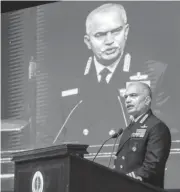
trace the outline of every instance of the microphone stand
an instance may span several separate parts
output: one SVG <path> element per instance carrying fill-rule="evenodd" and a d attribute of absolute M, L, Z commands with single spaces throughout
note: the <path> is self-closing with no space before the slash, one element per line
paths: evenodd
<path fill-rule="evenodd" d="M 113 138 L 112 135 L 111 137 L 104 141 L 100 148 L 93 159 L 93 163 L 95 159 L 101 150 L 105 143 L 109 141 L 109 140 Z"/>
<path fill-rule="evenodd" d="M 93 159 L 93 163 L 95 159 L 104 145 L 104 144 L 110 140 L 110 139 L 115 138 L 117 139 L 119 136 L 120 135 L 121 135 L 123 131 L 122 127 L 118 132 L 112 135 L 111 137 L 104 141 L 100 148 Z"/>
<path fill-rule="evenodd" d="M 83 100 L 80 100 L 70 112 L 62 126 L 59 131 L 56 137 L 53 142 L 53 144 L 56 142 L 60 134 L 64 128 L 69 119 L 76 108 L 81 104 Z"/>

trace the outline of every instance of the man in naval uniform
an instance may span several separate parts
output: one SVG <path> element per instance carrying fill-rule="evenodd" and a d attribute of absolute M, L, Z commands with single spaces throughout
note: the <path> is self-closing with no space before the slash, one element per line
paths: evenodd
<path fill-rule="evenodd" d="M 136 64 L 131 65 L 131 54 L 126 52 L 125 46 L 129 30 L 129 25 L 127 22 L 126 10 L 119 4 L 105 4 L 93 10 L 87 17 L 86 22 L 86 34 L 84 37 L 84 41 L 88 48 L 93 52 L 93 56 L 90 57 L 85 68 L 83 77 L 76 81 L 72 82 L 66 81 L 71 84 L 67 87 L 61 87 L 61 98 L 63 105 L 61 107 L 63 111 L 64 122 L 56 136 L 53 143 L 60 142 L 83 143 L 90 145 L 91 150 L 89 150 L 90 154 L 95 154 L 102 143 L 105 140 L 120 129 L 127 127 L 129 117 L 124 109 L 125 107 L 122 101 L 124 92 L 127 84 L 133 81 L 142 81 L 149 84 L 154 91 L 157 84 L 158 84 L 165 70 L 166 66 L 161 64 L 156 71 L 150 70 L 155 66 L 153 62 L 148 63 L 144 69 L 135 65 Z M 112 148 L 108 148 L 110 145 L 104 147 L 105 152 L 111 153 Z M 110 141 L 111 147 L 114 141 Z"/>
<path fill-rule="evenodd" d="M 114 161 L 116 170 L 124 173 L 132 177 L 159 187 L 163 188 L 164 184 L 164 175 L 166 162 L 169 155 L 171 144 L 171 135 L 169 129 L 164 122 L 163 122 L 154 115 L 150 107 L 151 105 L 151 95 L 152 95 L 150 87 L 146 84 L 139 82 L 135 82 L 129 84 L 125 93 L 125 104 L 128 112 L 131 116 L 131 122 L 124 131 L 120 141 L 118 149 L 116 155 L 117 157 Z"/>

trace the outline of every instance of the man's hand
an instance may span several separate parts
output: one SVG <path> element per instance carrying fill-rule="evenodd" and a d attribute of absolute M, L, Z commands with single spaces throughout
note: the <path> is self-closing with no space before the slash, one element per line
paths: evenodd
<path fill-rule="evenodd" d="M 129 172 L 131 173 L 125 174 L 127 175 L 134 178 L 139 180 L 142 181 L 142 178 L 140 176 L 136 176 L 134 172 Z"/>

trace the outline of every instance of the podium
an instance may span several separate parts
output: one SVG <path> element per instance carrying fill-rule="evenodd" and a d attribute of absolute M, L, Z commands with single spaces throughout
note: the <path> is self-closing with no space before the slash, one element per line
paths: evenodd
<path fill-rule="evenodd" d="M 149 184 L 143 183 L 127 176 L 114 170 L 101 165 L 84 158 L 84 154 L 88 154 L 87 149 L 88 145 L 79 145 L 68 144 L 64 145 L 61 145 L 21 152 L 14 155 L 13 159 L 15 162 L 15 173 L 14 192 L 81 192 L 164 192 L 164 190 L 159 188 L 154 187 Z"/>

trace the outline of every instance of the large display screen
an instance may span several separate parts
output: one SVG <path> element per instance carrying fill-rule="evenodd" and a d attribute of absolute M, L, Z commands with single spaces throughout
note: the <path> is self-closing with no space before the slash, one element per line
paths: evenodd
<path fill-rule="evenodd" d="M 179 56 L 180 50 L 180 21 L 179 2 L 121 2 L 126 11 L 129 30 L 124 50 L 120 61 L 108 84 L 101 86 L 98 82 L 93 53 L 87 46 L 84 41 L 84 37 L 86 34 L 86 19 L 88 14 L 97 7 L 103 4 L 103 2 L 58 2 L 4 14 L 3 15 L 4 22 L 3 35 L 4 52 L 2 65 L 3 73 L 2 79 L 3 83 L 2 102 L 2 116 L 4 120 L 18 119 L 27 121 L 30 125 L 30 132 L 29 136 L 33 142 L 31 145 L 35 148 L 65 143 L 80 143 L 90 145 L 88 158 L 92 159 L 100 146 L 104 141 L 121 128 L 125 128 L 129 122 L 129 116 L 126 111 L 123 94 L 128 83 L 135 81 L 142 81 L 149 84 L 153 91 L 152 100 L 152 109 L 155 114 L 168 125 L 171 132 L 173 142 L 171 146 L 177 146 L 180 136 L 179 120 L 180 108 L 180 86 L 179 88 L 180 74 Z M 107 165 L 112 151 L 115 140 L 111 140 L 105 146 L 96 161 Z M 173 150 L 173 154 L 179 151 Z M 118 140 L 115 145 L 117 149 Z"/>

